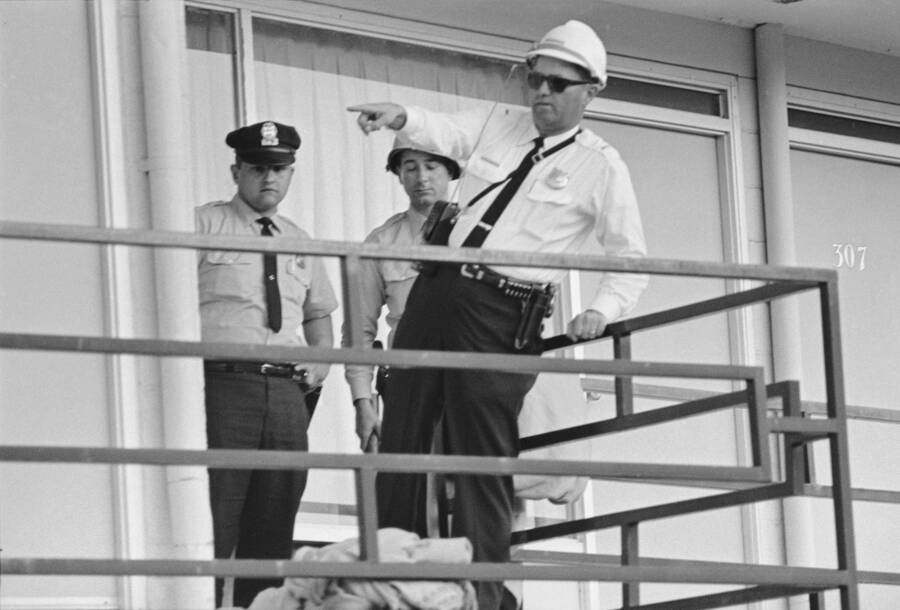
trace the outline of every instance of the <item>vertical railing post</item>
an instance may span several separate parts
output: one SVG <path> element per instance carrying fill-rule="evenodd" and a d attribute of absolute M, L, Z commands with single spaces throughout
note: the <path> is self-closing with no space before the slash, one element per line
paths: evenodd
<path fill-rule="evenodd" d="M 357 508 L 359 532 L 359 542 L 360 560 L 374 562 L 379 561 L 379 554 L 377 534 L 377 508 L 375 496 L 375 481 L 376 473 L 374 469 L 363 467 L 355 471 L 357 499 Z"/>
<path fill-rule="evenodd" d="M 619 417 L 632 414 L 634 409 L 633 400 L 633 380 L 631 376 L 623 377 L 616 376 L 615 381 L 616 415 Z M 631 360 L 632 356 L 631 351 L 631 334 L 624 334 L 613 336 L 614 354 L 615 360 Z"/>
<path fill-rule="evenodd" d="M 812 458 L 808 442 L 803 436 L 798 434 L 789 433 L 784 435 L 784 469 L 786 480 L 790 486 L 792 497 L 803 497 L 805 484 L 811 482 L 811 462 Z M 787 417 L 804 417 L 798 381 L 792 380 L 787 382 L 787 390 L 783 400 L 783 414 Z M 824 610 L 824 592 L 818 591 L 808 594 L 809 610 Z"/>
<path fill-rule="evenodd" d="M 847 572 L 849 579 L 848 584 L 840 588 L 842 608 L 846 610 L 857 610 L 859 606 L 852 510 L 846 412 L 842 363 L 837 282 L 836 278 L 820 284 L 820 295 L 827 408 L 827 416 L 836 423 L 837 433 L 829 436 L 838 568 Z"/>
<path fill-rule="evenodd" d="M 359 282 L 361 262 L 358 255 L 349 254 L 341 258 L 341 269 L 344 316 L 344 326 L 346 334 L 350 336 L 350 347 L 372 347 L 364 345 L 362 321 L 356 310 L 361 302 L 361 294 Z"/>
<path fill-rule="evenodd" d="M 620 534 L 621 542 L 621 564 L 624 566 L 637 564 L 639 560 L 639 524 L 635 522 L 622 526 Z M 616 416 L 620 417 L 632 414 L 634 410 L 633 380 L 631 376 L 623 377 L 617 376 L 614 381 L 616 402 Z M 614 356 L 615 360 L 631 360 L 631 334 L 623 334 L 613 336 Z M 623 582 L 622 587 L 623 608 L 629 608 L 640 605 L 640 582 Z"/>
<path fill-rule="evenodd" d="M 804 485 L 807 479 L 806 461 L 807 457 L 805 449 L 806 444 L 801 434 L 785 433 L 783 439 L 785 449 L 784 458 L 785 462 L 784 467 L 786 481 L 790 486 L 792 495 L 799 496 L 804 493 Z M 787 417 L 802 417 L 802 411 L 799 384 L 796 380 L 787 381 L 787 390 L 783 400 L 783 414 Z"/>
<path fill-rule="evenodd" d="M 634 565 L 639 564 L 639 524 L 636 522 L 621 526 L 621 562 L 623 566 Z M 622 585 L 622 609 L 629 609 L 640 605 L 640 582 L 624 582 Z"/>
<path fill-rule="evenodd" d="M 771 458 L 768 448 L 768 442 L 767 401 L 765 383 L 762 372 L 751 379 L 747 379 L 748 409 L 752 458 L 754 466 L 760 467 L 767 476 L 772 477 L 771 464 Z"/>

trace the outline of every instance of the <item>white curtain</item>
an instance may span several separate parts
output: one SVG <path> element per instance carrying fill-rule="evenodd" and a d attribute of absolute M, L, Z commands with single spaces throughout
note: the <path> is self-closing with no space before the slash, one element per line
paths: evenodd
<path fill-rule="evenodd" d="M 365 138 L 355 124 L 356 115 L 347 111 L 346 106 L 369 101 L 393 101 L 406 105 L 421 105 L 434 110 L 454 111 L 498 100 L 523 103 L 523 92 L 519 81 L 504 83 L 511 65 L 400 43 L 259 19 L 253 20 L 257 120 L 269 118 L 294 124 L 303 138 L 292 188 L 282 208 L 317 238 L 359 240 L 393 213 L 406 208 L 407 200 L 395 177 L 385 172 L 385 159 L 394 137 L 385 130 Z"/>

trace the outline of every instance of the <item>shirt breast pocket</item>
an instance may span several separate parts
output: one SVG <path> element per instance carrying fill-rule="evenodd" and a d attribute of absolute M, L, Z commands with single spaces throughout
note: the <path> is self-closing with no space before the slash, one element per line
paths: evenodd
<path fill-rule="evenodd" d="M 280 284 L 282 288 L 283 298 L 287 298 L 299 305 L 302 305 L 304 301 L 312 280 L 312 261 L 301 255 L 286 256 L 282 264 L 284 279 Z"/>
<path fill-rule="evenodd" d="M 526 194 L 530 209 L 523 226 L 529 232 L 537 236 L 546 238 L 549 231 L 559 230 L 578 220 L 577 208 L 574 204 L 574 194 L 568 187 L 556 188 L 546 184 L 544 180 L 539 180 L 534 183 Z"/>
<path fill-rule="evenodd" d="M 252 295 L 254 288 L 251 279 L 253 275 L 253 266 L 252 253 L 229 251 L 209 251 L 200 265 L 199 276 L 201 298 L 228 299 L 237 297 L 246 298 Z"/>

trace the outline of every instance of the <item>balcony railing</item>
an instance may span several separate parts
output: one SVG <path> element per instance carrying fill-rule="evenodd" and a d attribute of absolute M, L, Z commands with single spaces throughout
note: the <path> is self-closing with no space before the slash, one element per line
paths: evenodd
<path fill-rule="evenodd" d="M 87 447 L 0 446 L 1 461 L 205 466 L 253 469 L 341 469 L 355 472 L 361 560 L 355 563 L 321 563 L 255 560 L 161 560 L 5 557 L 0 562 L 3 574 L 317 577 L 505 580 L 602 581 L 622 582 L 624 608 L 707 608 L 810 593 L 815 604 L 824 590 L 838 589 L 843 609 L 858 609 L 858 582 L 900 584 L 898 574 L 856 571 L 836 274 L 831 270 L 652 259 L 630 259 L 577 255 L 553 255 L 429 247 L 380 247 L 369 244 L 283 238 L 263 238 L 0 222 L 0 237 L 98 244 L 305 254 L 339 258 L 341 263 L 345 323 L 353 342 L 350 348 L 287 347 L 147 339 L 15 333 L 0 333 L 0 348 L 249 360 L 320 362 L 419 367 L 504 370 L 615 376 L 616 418 L 523 438 L 523 449 L 639 428 L 725 408 L 743 408 L 748 421 L 751 465 L 739 466 L 567 461 L 457 456 L 359 455 L 271 451 L 139 449 Z M 363 257 L 541 267 L 749 280 L 755 287 L 611 324 L 603 335 L 614 341 L 614 360 L 400 350 L 377 351 L 364 346 L 358 307 L 360 262 Z M 578 475 L 596 478 L 723 487 L 724 493 L 575 520 L 514 533 L 514 544 L 612 527 L 621 528 L 621 555 L 613 556 L 518 551 L 515 562 L 504 564 L 398 564 L 379 561 L 374 485 L 376 472 L 401 472 Z M 655 519 L 809 493 L 804 448 L 808 443 L 823 439 L 829 444 L 837 563 L 834 569 L 653 559 L 638 556 L 639 524 Z M 827 400 L 823 418 L 811 419 L 802 412 L 798 382 L 787 380 L 765 385 L 762 367 L 632 361 L 630 336 L 646 330 L 812 290 L 819 292 Z M 744 388 L 727 394 L 707 396 L 648 411 L 633 412 L 633 376 L 734 380 Z M 640 606 L 639 584 L 645 582 L 727 584 L 742 586 L 731 591 Z M 783 447 L 784 476 L 773 473 L 772 447 Z M 563 347 L 566 342 L 553 339 L 547 347 Z M 770 443 L 771 436 L 782 436 L 784 443 Z"/>

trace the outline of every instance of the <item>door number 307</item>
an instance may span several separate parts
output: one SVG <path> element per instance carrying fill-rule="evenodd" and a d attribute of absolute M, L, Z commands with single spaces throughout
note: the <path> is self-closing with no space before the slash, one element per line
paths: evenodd
<path fill-rule="evenodd" d="M 866 258 L 867 246 L 855 246 L 851 244 L 832 243 L 834 250 L 834 266 L 837 268 L 845 267 L 849 269 L 864 270 L 866 265 Z"/>

